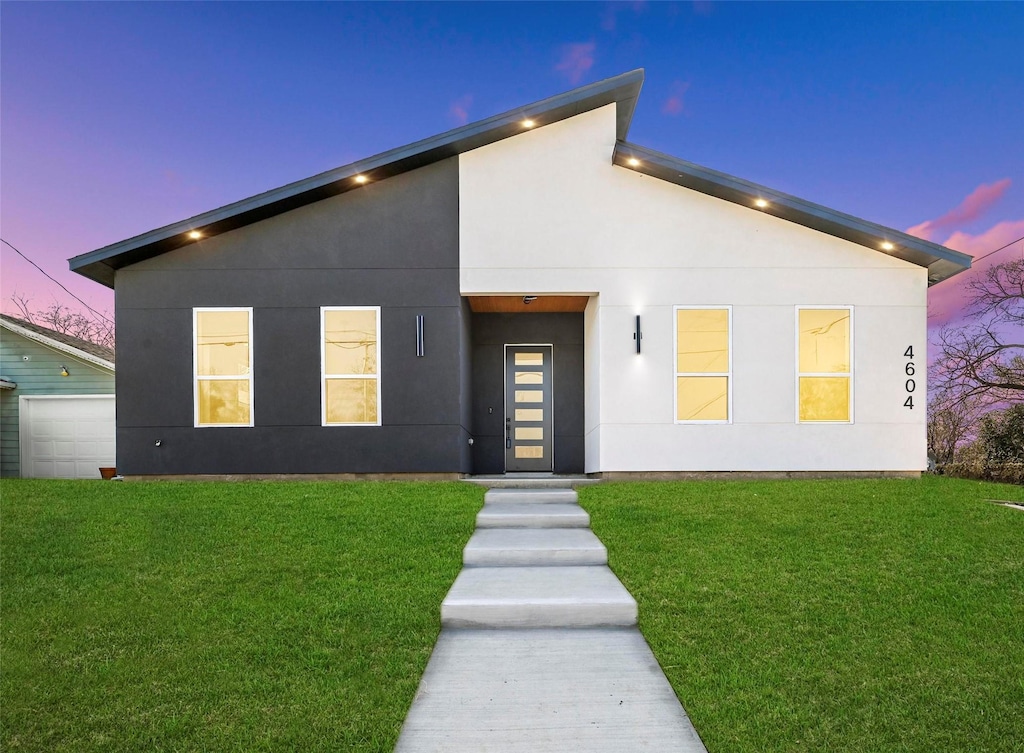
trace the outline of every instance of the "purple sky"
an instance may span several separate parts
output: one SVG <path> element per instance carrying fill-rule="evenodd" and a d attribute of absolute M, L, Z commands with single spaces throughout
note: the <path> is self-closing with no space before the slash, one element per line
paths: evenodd
<path fill-rule="evenodd" d="M 978 255 L 1024 236 L 1024 3 L 521 3 L 442 4 L 256 3 L 4 3 L 0 4 L 0 220 L 3 236 L 96 309 L 112 310 L 112 291 L 67 271 L 67 258 L 304 177 L 590 82 L 643 66 L 647 75 L 629 139 L 653 148 Z M 43 308 L 54 300 L 74 302 L 4 245 L 0 258 L 2 310 L 10 312 L 15 291 Z M 932 327 L 957 318 L 962 275 L 931 290 Z M 1024 253 L 1022 241 L 980 263 L 979 269 Z"/>

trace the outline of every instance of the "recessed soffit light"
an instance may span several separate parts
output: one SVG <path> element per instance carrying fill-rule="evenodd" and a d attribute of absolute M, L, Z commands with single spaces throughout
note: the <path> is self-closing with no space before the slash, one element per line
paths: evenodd
<path fill-rule="evenodd" d="M 893 243 L 886 241 L 881 243 L 881 248 L 886 251 L 891 251 L 895 249 L 895 247 Z"/>
<path fill-rule="evenodd" d="M 197 230 L 193 230 L 188 233 L 189 238 L 194 240 L 198 239 L 202 237 L 202 233 Z"/>
<path fill-rule="evenodd" d="M 632 157 L 627 160 L 627 164 L 632 167 L 637 167 L 640 165 L 640 161 L 636 158 Z"/>
<path fill-rule="evenodd" d="M 755 200 L 755 205 L 759 208 L 767 208 L 769 204 L 766 200 L 760 198 Z"/>
<path fill-rule="evenodd" d="M 364 184 L 368 181 L 368 178 L 364 175 L 360 174 L 355 176 L 355 180 L 357 183 Z"/>
<path fill-rule="evenodd" d="M 530 119 L 526 119 L 522 121 L 522 126 L 525 128 L 533 128 L 536 124 L 534 120 Z"/>

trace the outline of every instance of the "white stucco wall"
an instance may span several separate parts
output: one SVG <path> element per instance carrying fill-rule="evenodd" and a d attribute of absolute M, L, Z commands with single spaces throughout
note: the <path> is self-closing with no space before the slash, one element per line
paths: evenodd
<path fill-rule="evenodd" d="M 927 270 L 840 239 L 611 164 L 615 135 L 614 104 L 465 153 L 460 158 L 461 289 L 463 294 L 587 294 L 593 296 L 585 314 L 587 471 L 920 470 L 926 466 L 924 369 L 918 368 L 914 410 L 905 407 L 905 348 L 913 346 L 920 368 L 925 355 Z M 727 425 L 683 425 L 674 423 L 673 305 L 731 305 L 733 309 L 733 421 Z M 796 305 L 854 305 L 854 422 L 838 426 L 796 423 Z M 635 314 L 642 315 L 643 353 L 636 356 L 632 337 Z"/>

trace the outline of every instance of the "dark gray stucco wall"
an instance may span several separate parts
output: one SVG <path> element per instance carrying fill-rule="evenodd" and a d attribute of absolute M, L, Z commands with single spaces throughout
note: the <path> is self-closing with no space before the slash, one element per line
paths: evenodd
<path fill-rule="evenodd" d="M 118 341 L 118 471 L 127 475 L 170 474 L 459 472 L 469 471 L 468 424 L 461 402 L 468 387 L 466 344 L 460 341 L 469 326 L 459 294 L 458 160 L 450 159 L 205 240 L 118 271 L 115 282 Z M 381 427 L 321 427 L 319 306 L 381 305 Z M 193 428 L 192 313 L 193 307 L 253 306 L 253 372 L 254 428 Z M 415 315 L 425 316 L 426 356 L 415 356 Z"/>
<path fill-rule="evenodd" d="M 559 473 L 583 473 L 585 461 L 584 430 L 584 314 L 472 314 L 472 344 L 473 472 L 480 474 L 504 473 L 504 344 L 553 344 L 554 430 L 554 472 Z"/>

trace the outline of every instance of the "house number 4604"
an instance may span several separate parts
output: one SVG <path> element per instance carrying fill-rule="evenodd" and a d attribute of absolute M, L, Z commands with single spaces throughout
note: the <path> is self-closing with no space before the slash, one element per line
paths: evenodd
<path fill-rule="evenodd" d="M 914 379 L 915 370 L 913 346 L 908 346 L 903 355 L 908 360 L 905 364 L 905 374 L 907 378 L 905 382 L 905 391 L 909 393 L 903 405 L 912 410 L 914 406 L 912 393 L 916 390 L 916 383 Z"/>

